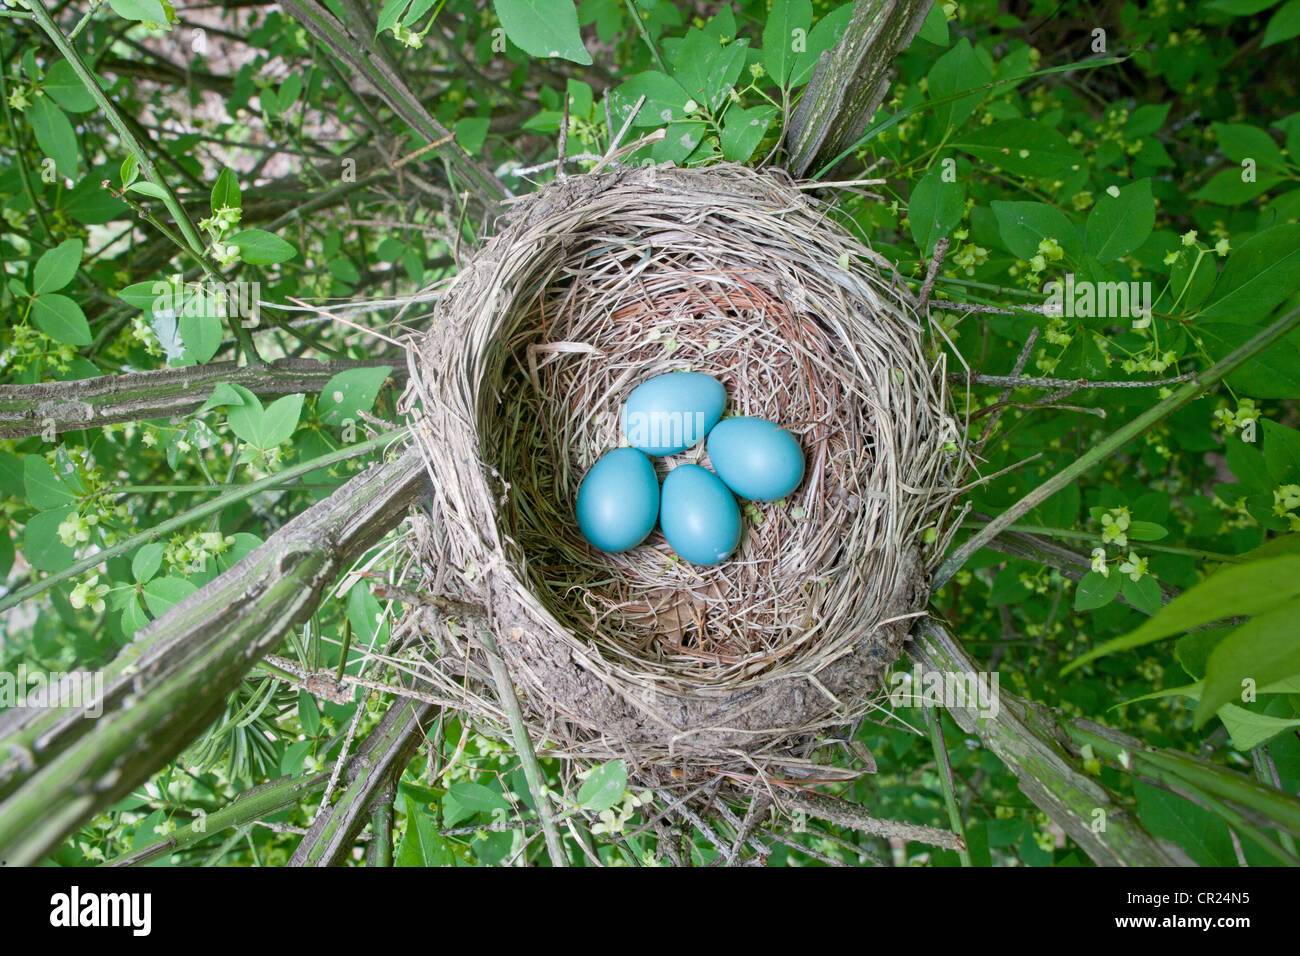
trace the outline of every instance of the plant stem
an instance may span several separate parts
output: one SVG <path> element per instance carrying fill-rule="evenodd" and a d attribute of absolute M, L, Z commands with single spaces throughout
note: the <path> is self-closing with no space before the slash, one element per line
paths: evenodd
<path fill-rule="evenodd" d="M 523 719 L 521 706 L 505 664 L 499 653 L 490 626 L 482 626 L 480 636 L 488 657 L 498 696 L 508 718 L 512 736 L 542 827 L 548 852 L 553 866 L 568 867 L 568 860 L 556 826 L 539 761 Z"/>
<path fill-rule="evenodd" d="M 956 800 L 951 768 L 946 748 L 939 710 L 933 707 L 926 707 L 925 712 L 939 775 L 950 820 L 951 827 L 962 843 L 957 851 L 963 866 L 968 867 L 973 866 L 966 838 L 963 820 Z"/>
<path fill-rule="evenodd" d="M 138 865 L 149 861 L 165 853 L 173 852 L 193 846 L 229 828 L 243 826 L 295 805 L 303 799 L 323 789 L 329 777 L 329 772 L 323 771 L 307 776 L 283 777 L 242 793 L 224 808 L 203 817 L 165 837 L 107 861 L 101 865 L 114 867 Z"/>

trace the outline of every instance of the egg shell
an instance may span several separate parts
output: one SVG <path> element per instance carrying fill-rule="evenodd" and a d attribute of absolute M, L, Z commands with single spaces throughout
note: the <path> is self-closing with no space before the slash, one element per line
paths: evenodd
<path fill-rule="evenodd" d="M 625 403 L 622 422 L 624 436 L 632 446 L 648 454 L 658 456 L 679 453 L 699 443 L 720 420 L 726 401 L 725 389 L 719 381 L 706 374 L 693 372 L 675 372 L 654 377 L 635 387 Z"/>
<path fill-rule="evenodd" d="M 628 550 L 642 543 L 654 528 L 658 516 L 660 503 L 660 488 L 652 463 L 643 453 L 631 448 L 618 448 L 602 456 L 585 475 L 578 491 L 576 503 L 576 514 L 579 526 L 585 538 L 598 549 L 615 553 Z"/>
<path fill-rule="evenodd" d="M 664 480 L 661 497 L 660 522 L 665 538 L 676 553 L 695 565 L 714 565 L 728 558 L 737 549 L 741 532 L 740 510 L 734 496 L 715 474 L 698 465 L 686 464 L 673 469 Z"/>
<path fill-rule="evenodd" d="M 737 417 L 722 421 L 709 432 L 707 447 L 710 462 L 717 474 L 731 490 L 743 498 L 762 501 L 774 501 L 785 497 L 794 492 L 803 479 L 805 467 L 804 457 L 798 442 L 790 432 L 765 419 L 753 417 Z"/>

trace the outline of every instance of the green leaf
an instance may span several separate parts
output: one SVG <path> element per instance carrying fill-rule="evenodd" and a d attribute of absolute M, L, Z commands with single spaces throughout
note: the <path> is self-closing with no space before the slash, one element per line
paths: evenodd
<path fill-rule="evenodd" d="M 976 54 L 969 40 L 963 37 L 948 51 L 938 58 L 928 73 L 928 99 L 939 100 L 988 84 L 992 78 L 987 66 Z M 935 107 L 934 112 L 941 133 L 952 127 L 960 126 L 974 110 L 984 96 L 983 91 Z"/>
<path fill-rule="evenodd" d="M 443 824 L 447 827 L 453 827 L 478 813 L 490 814 L 494 811 L 509 810 L 509 805 L 500 793 L 474 782 L 463 781 L 451 784 L 442 802 Z"/>
<path fill-rule="evenodd" d="M 508 38 L 525 52 L 536 57 L 558 57 L 585 65 L 592 64 L 592 59 L 584 46 L 580 34 L 576 8 L 572 0 L 493 0 L 493 7 Z"/>
<path fill-rule="evenodd" d="M 155 618 L 160 617 L 177 604 L 198 590 L 195 584 L 183 578 L 170 576 L 155 578 L 143 585 L 143 596 L 148 609 Z"/>
<path fill-rule="evenodd" d="M 407 827 L 402 842 L 394 859 L 395 865 L 401 867 L 435 867 L 450 866 L 454 864 L 454 858 L 444 838 L 439 834 L 432 818 L 427 813 L 420 811 L 411 812 L 408 800 Z"/>
<path fill-rule="evenodd" d="M 1230 386 L 1256 398 L 1287 398 L 1300 397 L 1300 352 L 1288 341 L 1281 339 L 1228 375 L 1226 380 Z M 1217 360 L 1222 360 L 1253 337 L 1259 330 L 1252 326 L 1219 322 L 1194 326 L 1194 332 L 1200 336 L 1211 355 Z"/>
<path fill-rule="evenodd" d="M 789 79 L 789 88 L 793 89 L 802 85 L 810 79 L 822 54 L 838 44 L 846 31 L 854 12 L 854 3 L 842 3 L 820 19 L 808 33 L 804 50 L 796 55 L 794 66 Z"/>
<path fill-rule="evenodd" d="M 59 60 L 47 69 L 41 88 L 64 110 L 76 113 L 88 112 L 96 108 L 97 103 L 71 65 L 65 60 Z"/>
<path fill-rule="evenodd" d="M 295 72 L 286 77 L 278 89 L 277 96 L 280 113 L 286 113 L 297 101 L 302 92 L 303 86 L 303 81 L 300 73 Z"/>
<path fill-rule="evenodd" d="M 57 291 L 67 285 L 75 275 L 81 260 L 83 245 L 79 238 L 66 240 L 43 254 L 37 262 L 34 271 L 34 282 L 33 291 L 36 295 Z"/>
<path fill-rule="evenodd" d="M 320 711 L 315 699 L 310 693 L 304 690 L 298 690 L 298 713 L 300 725 L 307 736 L 314 737 L 319 733 L 321 725 Z"/>
<path fill-rule="evenodd" d="M 1121 591 L 1125 599 L 1135 608 L 1152 616 L 1159 611 L 1162 603 L 1162 595 L 1157 581 L 1149 575 L 1144 575 L 1135 582 L 1128 576 L 1113 572 L 1122 577 Z"/>
<path fill-rule="evenodd" d="M 229 238 L 228 243 L 238 247 L 244 262 L 255 265 L 267 265 L 287 261 L 297 255 L 297 251 L 290 243 L 264 230 L 252 229 L 242 231 Z"/>
<path fill-rule="evenodd" d="M 930 8 L 917 35 L 922 39 L 941 47 L 946 47 L 949 42 L 949 31 L 947 19 L 944 13 L 942 3 L 936 1 Z"/>
<path fill-rule="evenodd" d="M 645 100 L 633 121 L 633 127 L 656 127 L 685 118 L 684 105 L 690 98 L 680 84 L 666 74 L 656 71 L 647 71 L 633 76 L 610 92 L 609 97 L 611 115 L 616 127 L 621 127 L 631 113 L 639 98 L 644 96 Z"/>
<path fill-rule="evenodd" d="M 67 117 L 51 97 L 37 97 L 26 112 L 39 147 L 44 155 L 52 158 L 59 173 L 69 178 L 76 178 L 78 167 L 78 147 L 75 132 Z"/>
<path fill-rule="evenodd" d="M 178 319 L 179 332 L 184 348 L 183 359 L 185 364 L 204 364 L 211 360 L 220 348 L 224 340 L 224 332 L 221 320 L 215 314 L 203 309 L 195 310 L 187 309 Z"/>
<path fill-rule="evenodd" d="M 482 148 L 490 127 L 490 120 L 485 117 L 466 117 L 457 121 L 454 126 L 454 133 L 458 144 L 470 155 L 477 155 Z"/>
<path fill-rule="evenodd" d="M 25 526 L 22 550 L 24 557 L 34 568 L 44 571 L 58 571 L 71 565 L 74 558 L 74 550 L 63 544 L 58 533 L 58 527 L 76 511 L 71 507 L 61 507 L 53 510 L 43 511 L 31 517 Z"/>
<path fill-rule="evenodd" d="M 1212 126 L 1221 151 L 1230 159 L 1238 163 L 1248 159 L 1252 160 L 1260 167 L 1281 170 L 1286 169 L 1286 160 L 1281 150 L 1266 131 L 1257 127 L 1245 124 L 1214 123 Z"/>
<path fill-rule="evenodd" d="M 581 806 L 596 813 L 611 808 L 621 800 L 627 787 L 626 764 L 620 759 L 602 765 L 592 770 L 577 793 L 576 799 Z"/>
<path fill-rule="evenodd" d="M 1007 119 L 960 134 L 953 145 L 985 163 L 1018 175 L 1039 178 L 1058 177 L 1085 164 L 1082 155 L 1072 147 L 1060 132 L 1047 125 L 1029 119 Z"/>
<path fill-rule="evenodd" d="M 1184 592 L 1133 632 L 1105 643 L 1072 662 L 1062 670 L 1064 674 L 1097 657 L 1140 646 L 1171 635 L 1233 616 L 1263 614 L 1300 595 L 1300 555 L 1285 555 L 1265 560 L 1224 567 L 1201 583 Z"/>
<path fill-rule="evenodd" d="M 1108 192 L 1102 194 L 1088 215 L 1085 228 L 1087 249 L 1102 266 L 1132 251 L 1142 244 L 1151 233 L 1155 218 L 1155 206 L 1149 179 L 1144 179 L 1119 189 L 1117 198 Z"/>
<path fill-rule="evenodd" d="M 1261 423 L 1264 437 L 1263 454 L 1271 484 L 1278 485 L 1293 483 L 1300 483 L 1300 431 L 1277 423 L 1269 419 L 1263 419 Z"/>
<path fill-rule="evenodd" d="M 922 257 L 928 257 L 939 239 L 949 234 L 960 222 L 964 212 L 965 186 L 958 182 L 945 182 L 943 178 L 943 164 L 935 166 L 918 181 L 912 192 L 908 206 L 909 229 L 921 252 Z"/>
<path fill-rule="evenodd" d="M 1008 249 L 1020 259 L 1028 260 L 1038 253 L 1039 243 L 1046 238 L 1056 239 L 1067 256 L 1076 260 L 1082 251 L 1078 228 L 1059 210 L 1045 203 L 992 201 L 991 205 L 999 227 L 999 232 Z"/>
<path fill-rule="evenodd" d="M 1155 541 L 1160 540 L 1168 535 L 1168 531 L 1162 526 L 1153 522 L 1132 520 L 1126 534 L 1131 541 Z"/>
<path fill-rule="evenodd" d="M 1189 676 L 1199 681 L 1204 677 L 1209 655 L 1221 640 L 1232 631 L 1231 627 L 1202 628 L 1191 632 L 1176 641 L 1174 651 L 1176 659 Z M 1200 693 L 1199 688 L 1196 695 L 1199 700 Z"/>
<path fill-rule="evenodd" d="M 775 107 L 764 105 L 743 109 L 737 104 L 728 108 L 724 118 L 720 138 L 720 143 L 724 159 L 734 162 L 748 162 L 766 133 L 778 111 Z"/>
<path fill-rule="evenodd" d="M 122 610 L 121 621 L 121 626 L 124 636 L 129 639 L 138 631 L 149 623 L 149 617 L 137 594 L 131 594 Z"/>
<path fill-rule="evenodd" d="M 386 0 L 377 18 L 375 35 L 377 38 L 380 34 L 398 24 L 411 0 Z"/>
<path fill-rule="evenodd" d="M 157 573 L 160 568 L 166 546 L 159 542 L 153 542 L 144 545 L 139 548 L 132 561 L 132 574 L 135 581 L 142 584 L 148 583 Z"/>
<path fill-rule="evenodd" d="M 1244 170 L 1229 168 L 1216 173 L 1206 185 L 1191 195 L 1193 199 L 1225 206 L 1235 206 L 1251 201 L 1282 181 L 1282 176 L 1268 172 L 1259 173 L 1252 182 L 1243 178 Z"/>
<path fill-rule="evenodd" d="M 1261 48 L 1265 48 L 1292 38 L 1300 34 L 1300 0 L 1290 0 L 1271 17 L 1266 29 Z"/>
<path fill-rule="evenodd" d="M 1233 704 L 1223 704 L 1217 712 L 1231 738 L 1234 748 L 1241 751 L 1251 750 L 1286 730 L 1300 725 L 1300 719 L 1285 719 L 1257 713 Z"/>
<path fill-rule="evenodd" d="M 147 21 L 162 25 L 168 22 L 166 12 L 160 0 L 109 0 L 110 7 L 120 16 L 128 20 Z"/>
<path fill-rule="evenodd" d="M 1174 843 L 1186 851 L 1195 862 L 1203 866 L 1236 866 L 1236 857 L 1230 832 L 1221 818 L 1180 796 L 1139 781 L 1133 782 L 1139 818 L 1144 827 L 1154 836 Z"/>
<path fill-rule="evenodd" d="M 59 508 L 69 504 L 75 500 L 76 494 L 59 477 L 55 470 L 42 455 L 33 453 L 23 457 L 23 485 L 28 502 L 39 510 Z"/>
<path fill-rule="evenodd" d="M 39 296 L 33 301 L 32 316 L 37 327 L 51 338 L 61 343 L 78 347 L 91 345 L 92 338 L 87 321 L 79 305 L 68 297 L 55 293 L 48 293 Z"/>
<path fill-rule="evenodd" d="M 268 449 L 276 446 L 289 439 L 298 425 L 304 400 L 304 394 L 295 394 L 282 397 L 266 408 L 263 414 L 260 428 L 261 440 L 255 444 L 264 449 Z"/>
<path fill-rule="evenodd" d="M 120 179 L 123 186 L 128 186 L 136 180 L 139 170 L 138 160 L 135 154 L 128 154 L 121 164 L 120 171 Z"/>
<path fill-rule="evenodd" d="M 690 98 L 703 105 L 712 113 L 717 113 L 728 97 L 729 92 L 738 79 L 746 59 L 747 41 L 738 40 L 721 47 L 716 39 L 700 29 L 692 28 L 682 42 L 673 72 L 674 77 Z"/>
<path fill-rule="evenodd" d="M 23 459 L 6 451 L 0 450 L 0 499 L 21 497 L 26 493 L 24 472 L 25 468 Z"/>
<path fill-rule="evenodd" d="M 250 444 L 257 445 L 261 436 L 262 420 L 264 412 L 261 404 L 257 397 L 245 387 L 232 384 L 224 383 L 216 388 L 209 401 L 210 405 L 217 399 L 217 390 L 222 390 L 223 394 L 233 393 L 241 399 L 239 406 L 228 402 L 227 420 L 230 427 L 237 437 Z"/>
<path fill-rule="evenodd" d="M 1110 604 L 1119 593 L 1121 585 L 1121 575 L 1113 569 L 1109 576 L 1089 570 L 1077 584 L 1074 599 L 1074 609 L 1078 611 L 1090 610 Z"/>
<path fill-rule="evenodd" d="M 128 192 L 139 194 L 166 201 L 167 197 L 167 192 L 161 186 L 149 181 L 141 180 L 131 183 L 127 188 Z"/>
<path fill-rule="evenodd" d="M 1296 622 L 1300 617 L 1300 600 L 1293 596 L 1283 603 L 1274 602 L 1271 609 L 1260 613 L 1225 637 L 1210 654 L 1202 697 L 1196 712 L 1195 725 L 1200 727 L 1224 704 L 1241 696 L 1245 680 L 1253 681 L 1256 689 L 1300 673 L 1300 641 L 1296 641 Z M 1300 589 L 1294 582 L 1290 589 L 1293 595 Z"/>
<path fill-rule="evenodd" d="M 1134 140 L 1146 137 L 1160 129 L 1163 125 L 1172 105 L 1167 103 L 1158 105 L 1154 104 L 1145 104 L 1136 108 L 1132 113 L 1125 125 L 1124 131 L 1127 139 Z"/>
<path fill-rule="evenodd" d="M 806 42 L 808 30 L 812 22 L 812 5 L 810 0 L 774 0 L 768 12 L 762 35 L 762 53 L 764 69 L 778 86 L 785 88 L 792 73 L 797 55 L 795 46 L 799 35 L 794 31 L 803 30 L 802 41 Z"/>
<path fill-rule="evenodd" d="M 237 176 L 231 167 L 224 167 L 215 182 L 212 190 L 210 203 L 213 214 L 223 207 L 242 208 L 242 198 Z"/>
<path fill-rule="evenodd" d="M 1246 16 L 1255 14 L 1277 4 L 1280 0 L 1212 0 L 1204 5 L 1208 9 L 1226 13 L 1233 16 Z"/>
<path fill-rule="evenodd" d="M 345 420 L 355 419 L 359 411 L 370 411 L 384 382 L 392 372 L 391 365 L 350 369 L 333 376 L 322 389 L 317 404 L 317 415 L 325 425 L 340 426 Z"/>
<path fill-rule="evenodd" d="M 1300 289 L 1300 224 L 1292 223 L 1266 229 L 1252 236 L 1230 254 L 1205 308 L 1199 316 L 1198 322 L 1227 322 L 1254 323 L 1266 317 L 1280 304 Z"/>

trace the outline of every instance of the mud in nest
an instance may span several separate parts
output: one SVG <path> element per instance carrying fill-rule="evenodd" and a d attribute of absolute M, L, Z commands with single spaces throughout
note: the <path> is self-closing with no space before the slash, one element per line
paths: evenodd
<path fill-rule="evenodd" d="M 469 627 L 427 608 L 428 672 L 443 694 L 459 690 L 468 710 L 499 724 L 474 628 L 490 627 L 520 689 L 533 732 L 559 751 L 589 759 L 628 758 L 634 767 L 674 762 L 794 767 L 816 731 L 845 724 L 865 713 L 928 595 L 921 542 L 935 537 L 953 495 L 958 433 L 946 410 L 943 365 L 928 349 L 909 296 L 889 278 L 893 271 L 784 174 L 729 166 L 701 170 L 629 169 L 557 182 L 517 203 L 504 230 L 473 257 L 439 302 L 435 326 L 412 361 L 423 412 L 416 426 L 435 487 L 430 523 L 414 548 L 423 561 L 424 587 L 483 612 Z M 573 507 L 581 478 L 600 455 L 620 444 L 620 410 L 631 389 L 652 376 L 685 369 L 714 375 L 727 387 L 727 414 L 760 416 L 790 428 L 808 458 L 805 479 L 793 496 L 775 503 L 745 503 L 741 547 L 730 560 L 706 569 L 676 559 L 658 530 L 640 547 L 616 556 L 592 549 L 578 530 Z M 661 476 L 681 462 L 710 463 L 703 446 L 655 462 Z"/>

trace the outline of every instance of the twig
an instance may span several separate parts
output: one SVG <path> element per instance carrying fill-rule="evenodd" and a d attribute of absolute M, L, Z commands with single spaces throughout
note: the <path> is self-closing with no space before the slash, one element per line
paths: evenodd
<path fill-rule="evenodd" d="M 1137 388 L 1162 387 L 1192 381 L 1196 375 L 1195 371 L 1174 377 L 1145 381 L 1100 381 L 1020 376 L 1016 374 L 1005 376 L 955 372 L 949 375 L 950 380 L 972 384 L 1007 388 L 1054 389 L 1073 391 L 1098 388 Z"/>
<path fill-rule="evenodd" d="M 949 238 L 945 236 L 940 238 L 936 243 L 927 272 L 926 276 L 918 297 L 918 311 L 925 314 L 934 285 L 950 244 Z"/>
<path fill-rule="evenodd" d="M 796 809 L 816 818 L 870 835 L 888 839 L 899 838 L 952 850 L 964 849 L 964 841 L 955 833 L 930 827 L 898 821 L 877 819 L 855 804 L 817 792 L 804 790 L 784 793 L 780 796 Z"/>
<path fill-rule="evenodd" d="M 486 626 L 479 629 L 480 640 L 486 654 L 500 701 L 506 713 L 516 751 L 520 758 L 527 783 L 539 817 L 552 865 L 558 867 L 568 867 L 568 860 L 557 829 L 543 775 L 530 737 L 525 724 L 519 700 L 505 664 L 499 653 L 491 628 Z"/>

